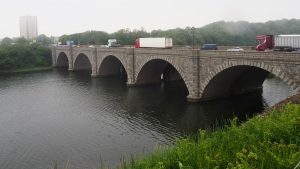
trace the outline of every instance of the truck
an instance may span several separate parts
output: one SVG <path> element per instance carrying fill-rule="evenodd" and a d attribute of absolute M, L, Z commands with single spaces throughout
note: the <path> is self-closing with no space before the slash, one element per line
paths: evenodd
<path fill-rule="evenodd" d="M 70 40 L 68 40 L 67 42 L 66 40 L 66 45 L 69 46 L 74 46 L 74 41 Z"/>
<path fill-rule="evenodd" d="M 201 50 L 218 50 L 217 44 L 203 44 L 203 47 L 202 45 Z"/>
<path fill-rule="evenodd" d="M 172 48 L 173 46 L 172 38 L 162 37 L 158 37 L 154 38 L 137 38 L 135 42 L 135 48 Z"/>
<path fill-rule="evenodd" d="M 108 39 L 108 43 L 106 47 L 110 48 L 111 47 L 122 47 L 120 46 L 122 45 L 117 43 L 117 39 Z"/>
<path fill-rule="evenodd" d="M 256 51 L 274 50 L 275 51 L 287 51 L 285 52 L 299 51 L 300 49 L 300 35 L 258 35 L 257 37 L 256 35 L 256 40 L 258 43 L 258 45 L 256 47 Z"/>

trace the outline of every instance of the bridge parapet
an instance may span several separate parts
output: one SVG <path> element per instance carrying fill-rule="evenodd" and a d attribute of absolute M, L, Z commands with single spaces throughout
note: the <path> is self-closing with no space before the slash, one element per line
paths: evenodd
<path fill-rule="evenodd" d="M 57 50 L 66 50 L 72 47 L 64 46 L 55 46 L 54 48 Z"/>
<path fill-rule="evenodd" d="M 128 54 L 133 54 L 134 48 L 99 48 L 98 46 L 97 51 L 102 52 L 107 52 L 120 53 L 125 54 L 123 53 Z"/>
<path fill-rule="evenodd" d="M 79 51 L 86 52 L 90 52 L 90 51 L 95 49 L 96 48 L 88 47 L 72 47 L 73 51 Z"/>
<path fill-rule="evenodd" d="M 289 61 L 296 62 L 300 62 L 300 53 L 286 52 L 263 52 L 249 51 L 239 52 L 219 51 L 200 51 L 200 57 L 203 58 L 217 58 L 236 59 L 241 59 L 250 60 L 248 59 L 257 60 L 276 61 L 284 61 L 288 62 Z"/>
<path fill-rule="evenodd" d="M 199 52 L 197 50 L 183 49 L 162 49 L 144 48 L 139 48 L 134 50 L 135 55 L 157 55 L 164 56 L 162 55 L 175 56 L 183 56 L 185 57 L 194 56 Z"/>

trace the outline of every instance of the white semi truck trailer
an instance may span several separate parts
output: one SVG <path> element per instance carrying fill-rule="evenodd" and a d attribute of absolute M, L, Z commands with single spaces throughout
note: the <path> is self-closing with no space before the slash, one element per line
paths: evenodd
<path fill-rule="evenodd" d="M 173 43 L 172 38 L 160 37 L 158 38 L 140 38 L 136 39 L 135 46 L 135 48 L 171 48 L 173 47 Z"/>

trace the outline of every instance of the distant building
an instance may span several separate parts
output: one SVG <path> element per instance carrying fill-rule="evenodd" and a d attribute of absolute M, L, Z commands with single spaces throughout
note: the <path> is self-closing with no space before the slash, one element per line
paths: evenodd
<path fill-rule="evenodd" d="M 28 39 L 36 38 L 38 36 L 37 21 L 37 17 L 35 16 L 24 16 L 20 17 L 20 36 L 25 38 Z"/>

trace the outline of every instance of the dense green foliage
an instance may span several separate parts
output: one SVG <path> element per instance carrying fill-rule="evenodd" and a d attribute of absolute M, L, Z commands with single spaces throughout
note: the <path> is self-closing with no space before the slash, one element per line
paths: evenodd
<path fill-rule="evenodd" d="M 40 35 L 36 38 L 36 43 L 40 44 L 42 46 L 48 46 L 52 44 L 54 44 L 54 37 L 47 37 L 46 35 L 42 34 Z"/>
<path fill-rule="evenodd" d="M 245 169 L 256 168 L 273 169 L 294 168 L 300 160 L 300 104 L 289 104 L 280 110 L 273 110 L 264 116 L 258 116 L 251 119 L 240 126 L 237 126 L 236 120 L 233 120 L 230 125 L 221 130 L 213 132 L 207 132 L 201 129 L 195 138 L 179 139 L 175 145 L 167 148 L 161 149 L 144 159 L 138 160 L 132 160 L 128 164 L 124 163 L 120 168 L 125 169 L 181 169 L 220 168 Z"/>
<path fill-rule="evenodd" d="M 215 43 L 219 45 L 236 45 L 240 46 L 251 45 L 255 45 L 256 43 L 255 36 L 261 34 L 300 34 L 300 20 L 294 19 L 288 20 L 284 19 L 284 20 L 271 21 L 264 23 L 250 23 L 245 21 L 233 22 L 223 22 L 225 21 L 216 22 L 200 28 L 187 27 L 183 29 L 179 28 L 167 30 L 154 30 L 150 32 L 146 32 L 144 29 L 132 31 L 128 29 L 123 29 L 111 34 L 101 31 L 88 31 L 83 33 L 79 33 L 70 35 L 64 35 L 60 37 L 59 41 L 66 45 L 66 40 L 73 40 L 77 44 L 106 44 L 108 38 L 116 38 L 121 44 L 126 45 L 133 45 L 137 37 L 169 37 L 173 38 L 174 45 L 192 45 L 194 40 L 194 45 L 201 45 L 205 43 Z"/>
<path fill-rule="evenodd" d="M 51 57 L 51 53 L 50 49 L 41 45 L 37 43 L 29 44 L 31 43 L 23 38 L 21 38 L 14 40 L 12 40 L 8 38 L 6 38 L 2 40 L 0 47 L 0 71 L 11 71 L 19 69 L 29 68 L 40 67 L 50 66 L 52 61 Z"/>

